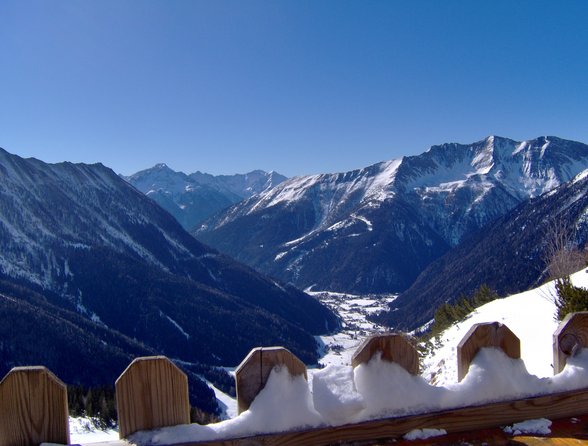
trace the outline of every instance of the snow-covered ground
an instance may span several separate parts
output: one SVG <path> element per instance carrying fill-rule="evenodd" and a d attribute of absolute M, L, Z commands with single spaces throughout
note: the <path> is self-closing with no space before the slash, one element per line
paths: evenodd
<path fill-rule="evenodd" d="M 119 440 L 118 429 L 103 429 L 97 426 L 90 418 L 82 417 L 69 417 L 70 440 L 70 444 L 83 444 Z"/>
<path fill-rule="evenodd" d="M 558 325 L 555 316 L 556 309 L 553 299 L 555 295 L 554 283 L 550 282 L 538 288 L 491 302 L 479 308 L 462 322 L 455 324 L 444 332 L 439 338 L 438 347 L 423 360 L 424 368 L 422 372 L 423 377 L 434 384 L 443 385 L 457 382 L 457 354 L 456 349 L 458 344 L 472 325 L 476 323 L 497 321 L 506 324 L 521 341 L 521 357 L 529 373 L 541 377 L 553 376 L 553 357 L 552 336 Z M 573 284 L 588 288 L 588 274 L 584 269 L 571 276 Z"/>

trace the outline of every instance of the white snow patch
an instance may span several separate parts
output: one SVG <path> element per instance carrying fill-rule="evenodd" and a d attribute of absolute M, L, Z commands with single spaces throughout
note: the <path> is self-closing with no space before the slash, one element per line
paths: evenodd
<path fill-rule="evenodd" d="M 403 436 L 404 439 L 409 441 L 420 440 L 446 435 L 447 431 L 443 429 L 423 428 L 425 429 L 415 429 L 409 432 Z"/>
<path fill-rule="evenodd" d="M 95 420 L 87 417 L 69 417 L 70 444 L 85 444 L 99 442 L 115 441 L 119 439 L 119 434 L 117 428 L 100 428 Z"/>
<path fill-rule="evenodd" d="M 314 373 L 312 382 L 313 398 L 314 405 L 316 409 L 323 417 L 328 424 L 335 425 L 343 424 L 349 420 L 354 418 L 366 407 L 363 396 L 357 392 L 353 379 L 353 368 L 350 366 L 340 366 L 330 365 L 323 369 Z"/>
<path fill-rule="evenodd" d="M 159 313 L 161 317 L 165 317 L 186 339 L 190 339 L 190 335 L 173 319 L 171 317 L 164 313 L 160 310 Z"/>
<path fill-rule="evenodd" d="M 574 183 L 576 183 L 582 180 L 588 176 L 588 169 L 583 171 L 574 177 L 573 182 Z"/>
<path fill-rule="evenodd" d="M 229 419 L 237 417 L 238 413 L 238 407 L 236 399 L 225 393 L 213 385 L 210 381 L 206 380 L 207 385 L 213 390 L 218 403 L 220 407 L 222 412 L 221 417 L 223 419 Z"/>
<path fill-rule="evenodd" d="M 352 217 L 365 223 L 367 227 L 368 231 L 373 231 L 373 225 L 371 221 L 364 217 L 359 215 L 353 214 Z"/>
<path fill-rule="evenodd" d="M 286 251 L 278 253 L 275 257 L 274 260 L 276 262 L 283 258 L 284 256 L 288 254 L 288 252 Z"/>
<path fill-rule="evenodd" d="M 507 426 L 503 428 L 503 431 L 509 434 L 514 435 L 520 435 L 524 434 L 531 435 L 547 435 L 551 433 L 551 429 L 550 428 L 552 423 L 550 420 L 543 418 L 539 419 L 529 420 L 513 424 L 512 426 Z"/>

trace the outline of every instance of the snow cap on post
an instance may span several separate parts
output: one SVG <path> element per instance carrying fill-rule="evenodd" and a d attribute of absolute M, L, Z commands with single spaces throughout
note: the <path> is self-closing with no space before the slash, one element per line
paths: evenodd
<path fill-rule="evenodd" d="M 0 446 L 27 446 L 48 443 L 69 444 L 69 427 L 67 393 L 66 386 L 51 372 L 47 368 L 40 366 L 32 367 L 15 367 L 8 373 L 0 383 Z"/>
<path fill-rule="evenodd" d="M 568 357 L 576 355 L 580 350 L 588 345 L 588 312 L 569 313 L 560 324 L 555 332 L 553 336 L 553 360 L 554 374 L 558 374 L 564 369 Z"/>
<path fill-rule="evenodd" d="M 354 368 L 361 364 L 366 363 L 372 358 L 374 354 L 381 352 L 381 358 L 384 360 L 397 363 L 410 373 L 416 376 L 419 372 L 419 355 L 414 345 L 409 336 L 403 333 L 389 333 L 374 335 L 364 339 L 352 357 L 352 367 Z"/>
<path fill-rule="evenodd" d="M 472 326 L 458 345 L 457 349 L 458 363 L 458 381 L 461 381 L 467 374 L 472 361 L 480 349 L 486 347 L 493 347 L 498 348 L 503 351 L 506 355 L 514 359 L 520 359 L 520 341 L 516 335 L 504 324 L 497 322 L 490 322 L 486 323 L 479 323 Z"/>
<path fill-rule="evenodd" d="M 272 370 L 276 367 L 286 366 L 291 376 L 303 375 L 307 380 L 307 373 L 305 364 L 288 350 L 283 347 L 259 347 L 253 349 L 236 369 L 235 374 L 238 411 L 240 413 L 247 410 L 255 398 L 265 386 Z"/>
<path fill-rule="evenodd" d="M 119 377 L 115 384 L 120 438 L 124 438 L 137 431 L 190 423 L 190 411 L 187 376 L 165 356 L 137 357 Z"/>

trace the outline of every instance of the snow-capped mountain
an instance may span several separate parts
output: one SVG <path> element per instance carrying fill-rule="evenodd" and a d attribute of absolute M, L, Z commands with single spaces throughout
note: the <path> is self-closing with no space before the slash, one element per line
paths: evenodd
<path fill-rule="evenodd" d="M 35 159 L 23 159 L 0 149 L 0 277 L 35 289 L 53 304 L 76 312 L 89 320 L 139 340 L 154 350 L 185 361 L 227 365 L 238 363 L 252 347 L 269 344 L 288 345 L 309 363 L 316 359 L 316 345 L 312 334 L 326 331 L 336 323 L 333 314 L 311 297 L 291 287 L 286 287 L 259 274 L 198 242 L 155 203 L 101 164 L 90 165 L 66 163 L 47 164 Z"/>
<path fill-rule="evenodd" d="M 237 204 L 207 221 L 194 232 L 199 239 L 260 270 L 302 287 L 350 292 L 397 292 L 408 288 L 426 266 L 455 246 L 463 239 L 530 198 L 538 196 L 569 180 L 588 167 L 588 145 L 553 137 L 545 137 L 519 142 L 499 137 L 491 136 L 473 144 L 446 144 L 433 147 L 423 154 L 385 162 L 347 173 L 315 175 L 289 179 L 268 191 Z"/>
<path fill-rule="evenodd" d="M 264 192 L 284 181 L 287 178 L 275 172 L 266 172 L 257 170 L 244 174 L 214 176 L 206 173 L 196 172 L 188 175 L 182 172 L 176 172 L 164 164 L 158 164 L 153 167 L 124 178 L 139 190 L 144 193 L 173 215 L 182 225 L 187 230 L 193 229 L 204 220 L 215 213 L 251 196 Z"/>
<path fill-rule="evenodd" d="M 574 229 L 570 232 L 576 238 L 570 243 L 581 248 L 588 242 L 588 170 L 579 173 L 575 178 L 545 194 L 522 203 L 513 210 L 489 225 L 434 262 L 421 273 L 413 285 L 395 300 L 388 311 L 374 318 L 380 323 L 403 329 L 411 330 L 425 323 L 432 318 L 437 307 L 446 302 L 453 302 L 463 295 L 468 296 L 484 283 L 501 295 L 513 294 L 538 285 L 547 279 L 546 263 L 548 258 L 548 249 L 554 226 Z"/>

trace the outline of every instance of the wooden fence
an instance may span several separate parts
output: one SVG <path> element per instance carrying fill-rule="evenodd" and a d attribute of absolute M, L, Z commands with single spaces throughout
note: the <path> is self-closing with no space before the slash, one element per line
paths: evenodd
<path fill-rule="evenodd" d="M 301 431 L 203 443 L 190 443 L 212 446 L 278 445 L 326 445 L 338 442 L 367 441 L 398 437 L 414 429 L 441 428 L 450 433 L 481 429 L 542 417 L 554 419 L 588 414 L 588 384 L 586 389 L 513 401 L 509 401 L 406 417 L 397 417 L 336 427 L 318 428 Z M 0 383 L 0 446 L 24 446 L 37 445 L 43 442 L 69 444 L 67 393 L 65 385 L 45 367 L 18 367 L 11 370 Z M 190 411 L 188 396 L 188 383 L 186 375 L 164 356 L 136 358 L 116 381 L 116 396 L 119 418 L 120 437 L 124 438 L 137 431 L 189 423 Z M 286 366 L 292 375 L 303 375 L 306 379 L 306 368 L 302 362 L 286 349 L 279 347 L 253 349 L 236 370 L 236 379 L 238 406 L 240 412 L 246 410 L 265 385 L 274 366 Z M 462 379 L 467 373 L 470 363 L 482 347 L 497 347 L 513 358 L 520 358 L 520 341 L 505 325 L 494 322 L 473 325 L 457 347 L 458 379 Z M 374 354 L 380 352 L 382 359 L 397 363 L 413 374 L 419 374 L 419 357 L 412 340 L 404 334 L 390 333 L 370 337 L 363 341 L 351 359 L 353 368 L 369 361 Z M 558 373 L 565 367 L 566 360 L 588 344 L 588 312 L 569 315 L 553 335 L 554 373 Z"/>

